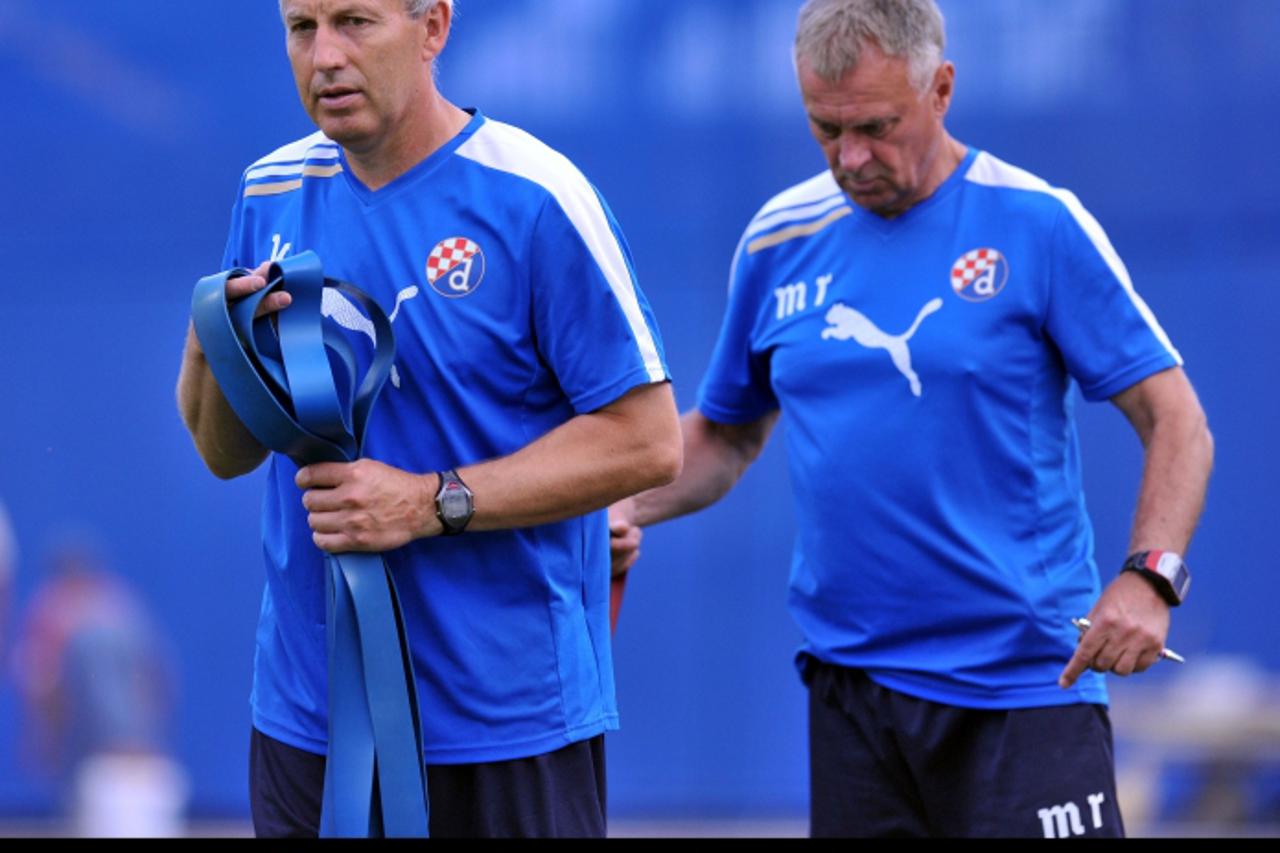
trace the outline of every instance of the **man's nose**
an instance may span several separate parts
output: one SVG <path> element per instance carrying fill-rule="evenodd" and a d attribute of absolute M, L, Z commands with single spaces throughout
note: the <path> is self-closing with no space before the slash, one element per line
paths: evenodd
<path fill-rule="evenodd" d="M 842 171 L 852 172 L 856 173 L 872 159 L 870 147 L 866 141 L 854 133 L 844 132 L 837 141 L 838 151 L 838 164 Z"/>
<path fill-rule="evenodd" d="M 313 62 L 316 70 L 330 70 L 339 68 L 345 65 L 347 61 L 347 56 L 340 36 L 335 29 L 325 24 L 321 24 L 317 27 L 313 47 Z"/>

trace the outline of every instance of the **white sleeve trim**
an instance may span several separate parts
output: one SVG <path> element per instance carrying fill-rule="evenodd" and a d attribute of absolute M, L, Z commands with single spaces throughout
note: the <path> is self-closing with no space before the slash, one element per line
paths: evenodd
<path fill-rule="evenodd" d="M 1184 361 L 1149 307 L 1136 291 L 1126 267 L 1101 226 L 1074 194 L 1069 191 L 1053 187 L 1039 177 L 1003 162 L 983 151 L 976 158 L 966 175 L 966 180 L 985 186 L 1010 188 L 1045 193 L 1059 200 L 1080 226 L 1124 289 L 1131 302 L 1157 339 L 1180 366 Z"/>
<path fill-rule="evenodd" d="M 457 154 L 489 167 L 527 179 L 546 189 L 558 203 L 583 240 L 618 301 L 638 346 L 650 382 L 666 381 L 667 377 L 655 340 L 641 310 L 634 281 L 622 250 L 610 226 L 598 196 L 586 179 L 569 160 L 522 130 L 490 119 L 457 149 Z"/>

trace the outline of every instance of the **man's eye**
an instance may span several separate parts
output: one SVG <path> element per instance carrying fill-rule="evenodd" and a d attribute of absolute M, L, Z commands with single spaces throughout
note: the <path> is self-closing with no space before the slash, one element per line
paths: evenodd
<path fill-rule="evenodd" d="M 296 21 L 290 25 L 290 32 L 297 34 L 305 33 L 314 30 L 316 24 L 312 21 Z"/>

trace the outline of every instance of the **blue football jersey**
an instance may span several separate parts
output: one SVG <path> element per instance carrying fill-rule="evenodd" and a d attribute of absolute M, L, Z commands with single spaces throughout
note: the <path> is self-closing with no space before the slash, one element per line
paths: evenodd
<path fill-rule="evenodd" d="M 306 250 L 316 251 L 328 276 L 356 283 L 391 315 L 397 346 L 396 365 L 369 422 L 365 455 L 413 473 L 429 473 L 511 454 L 580 413 L 595 411 L 640 385 L 668 381 L 659 334 L 617 224 L 594 188 L 567 159 L 518 129 L 476 114 L 458 137 L 390 184 L 372 192 L 353 175 L 339 146 L 318 133 L 275 151 L 244 172 L 223 266 L 248 266 Z M 609 558 L 607 520 L 602 511 L 551 525 L 417 541 L 384 556 L 398 587 L 416 673 L 427 763 L 466 763 L 503 760 L 546 752 L 617 727 L 608 615 Z M 258 630 L 252 700 L 254 726 L 271 737 L 313 752 L 325 752 L 327 735 L 324 572 L 294 480 L 296 466 L 273 453 L 264 503 L 263 536 L 267 578 Z M 356 338 L 375 335 L 369 319 L 339 293 L 326 291 L 324 315 Z"/>
<path fill-rule="evenodd" d="M 804 634 L 802 653 L 836 665 L 863 668 L 883 685 L 930 700 L 969 707 L 1008 708 L 1107 700 L 1102 677 L 1089 671 L 1070 692 L 1055 684 L 1079 636 L 1069 620 L 1086 614 L 1101 590 L 1083 494 L 1072 403 L 1075 384 L 1089 400 L 1105 400 L 1156 372 L 1182 363 L 1101 229 L 1072 194 L 972 149 L 958 169 L 930 198 L 890 221 L 854 206 L 826 172 L 771 200 L 751 222 L 735 255 L 728 311 L 698 405 L 711 421 L 742 424 L 781 408 L 798 519 L 788 603 Z"/>

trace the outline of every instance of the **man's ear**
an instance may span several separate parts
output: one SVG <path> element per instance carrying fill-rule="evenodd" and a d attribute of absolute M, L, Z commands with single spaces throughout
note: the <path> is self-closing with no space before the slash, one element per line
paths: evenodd
<path fill-rule="evenodd" d="M 935 73 L 931 91 L 935 113 L 940 118 L 946 115 L 954 94 L 955 78 L 955 64 L 945 60 L 939 67 Z"/>
<path fill-rule="evenodd" d="M 452 20 L 452 10 L 450 4 L 439 0 L 430 7 L 422 16 L 419 22 L 422 27 L 422 47 L 424 60 L 432 61 L 442 53 L 447 43 L 450 32 Z"/>

